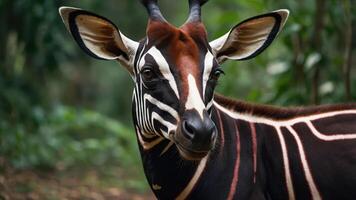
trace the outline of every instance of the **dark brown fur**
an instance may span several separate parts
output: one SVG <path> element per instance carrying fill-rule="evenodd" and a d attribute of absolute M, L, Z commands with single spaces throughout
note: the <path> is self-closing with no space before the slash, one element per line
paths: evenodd
<path fill-rule="evenodd" d="M 214 99 L 218 104 L 228 109 L 241 113 L 248 113 L 256 116 L 268 118 L 278 120 L 285 120 L 294 118 L 299 117 L 328 112 L 356 109 L 356 103 L 351 103 L 331 105 L 314 106 L 302 107 L 297 107 L 283 108 L 274 106 L 254 104 L 225 97 L 215 93 Z"/>

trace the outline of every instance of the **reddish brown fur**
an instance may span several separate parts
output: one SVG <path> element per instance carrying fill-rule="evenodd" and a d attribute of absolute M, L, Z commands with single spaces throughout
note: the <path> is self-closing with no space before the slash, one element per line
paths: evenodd
<path fill-rule="evenodd" d="M 190 74 L 194 76 L 198 84 L 201 81 L 199 77 L 200 77 L 199 62 L 199 50 L 197 46 L 191 38 L 186 34 L 180 31 L 179 35 L 180 39 L 172 41 L 173 44 L 169 50 L 170 57 L 173 58 L 172 61 L 176 67 L 176 71 L 177 71 L 181 80 L 181 102 L 185 102 L 188 95 L 189 90 L 188 81 L 188 75 Z M 182 42 L 182 38 L 184 38 L 183 40 Z"/>
<path fill-rule="evenodd" d="M 191 74 L 195 79 L 198 89 L 202 95 L 201 80 L 201 74 L 200 51 L 197 42 L 203 38 L 206 40 L 206 31 L 202 23 L 188 23 L 184 25 L 180 28 L 177 28 L 165 22 L 162 22 L 150 20 L 148 26 L 147 30 L 147 34 L 149 41 L 149 46 L 154 45 L 167 45 L 167 50 L 169 61 L 176 71 L 177 76 L 181 79 L 178 84 L 180 84 L 180 98 L 182 103 L 185 103 L 188 95 L 189 90 L 188 81 L 188 75 Z"/>
<path fill-rule="evenodd" d="M 207 39 L 207 33 L 204 24 L 200 22 L 196 22 L 194 23 L 190 23 L 184 24 L 181 28 L 181 30 L 185 32 L 192 37 L 192 38 Z"/>
<path fill-rule="evenodd" d="M 153 20 L 149 20 L 146 32 L 147 37 L 152 45 L 156 43 L 158 43 L 164 40 L 169 37 L 171 37 L 175 34 L 176 30 L 176 28 L 168 23 L 164 22 L 157 21 Z"/>

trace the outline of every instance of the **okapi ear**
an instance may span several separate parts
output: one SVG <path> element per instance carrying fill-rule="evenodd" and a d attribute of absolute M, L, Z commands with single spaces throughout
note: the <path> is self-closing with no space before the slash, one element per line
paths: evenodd
<path fill-rule="evenodd" d="M 66 7 L 60 7 L 59 12 L 65 25 L 79 46 L 89 55 L 97 59 L 112 60 L 117 60 L 125 66 L 132 75 L 133 73 L 133 59 L 138 47 L 138 43 L 128 38 L 122 34 L 112 22 L 105 18 L 90 12 L 76 8 Z"/>
<path fill-rule="evenodd" d="M 223 36 L 209 43 L 216 57 L 220 63 L 224 62 L 226 59 L 239 60 L 246 60 L 255 57 L 268 47 L 272 42 L 278 34 L 288 18 L 289 12 L 288 10 L 282 9 L 269 13 L 253 17 L 244 21 L 237 25 L 233 28 L 227 33 Z"/>

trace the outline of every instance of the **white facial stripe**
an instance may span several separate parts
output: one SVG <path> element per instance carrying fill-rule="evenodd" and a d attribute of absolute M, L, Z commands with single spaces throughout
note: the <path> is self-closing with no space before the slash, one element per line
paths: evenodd
<path fill-rule="evenodd" d="M 148 150 L 151 149 L 157 145 L 164 140 L 163 139 L 162 137 L 156 137 L 158 138 L 152 141 L 153 142 L 148 142 L 144 141 L 144 140 L 141 135 L 142 134 L 139 128 L 137 126 L 136 129 L 136 133 L 138 134 L 136 134 L 140 143 L 144 149 L 144 150 Z"/>
<path fill-rule="evenodd" d="M 203 82 L 203 97 L 205 97 L 205 93 L 207 82 L 209 78 L 213 65 L 214 56 L 208 51 L 205 57 L 204 65 Z"/>
<path fill-rule="evenodd" d="M 178 115 L 177 111 L 173 109 L 173 108 L 165 104 L 148 94 L 145 94 L 144 97 L 144 99 L 150 102 L 156 106 L 160 109 L 167 112 L 171 115 L 178 121 L 179 116 Z"/>
<path fill-rule="evenodd" d="M 136 116 L 138 125 L 141 127 L 143 135 L 145 135 L 145 137 L 151 137 L 153 134 L 153 129 L 148 122 L 149 122 L 148 109 L 147 111 L 146 106 L 145 104 L 138 94 L 138 89 L 139 88 L 135 87 L 134 94 L 134 96 L 136 104 Z"/>
<path fill-rule="evenodd" d="M 176 130 L 177 126 L 176 125 L 171 123 L 167 121 L 163 118 L 157 113 L 156 112 L 152 112 L 152 114 L 151 123 L 154 124 L 154 120 L 157 120 L 158 121 L 164 126 L 168 129 L 167 132 L 166 132 L 162 130 L 154 130 L 157 132 L 161 132 L 166 139 L 170 139 L 169 137 L 169 133 L 172 131 Z"/>
<path fill-rule="evenodd" d="M 167 105 L 159 101 L 150 95 L 146 94 L 141 98 L 137 95 L 138 91 L 137 92 L 138 88 L 135 88 L 134 94 L 134 98 L 136 103 L 136 115 L 137 119 L 138 127 L 140 127 L 141 133 L 145 138 L 151 138 L 155 136 L 154 132 L 155 133 L 161 133 L 161 135 L 167 139 L 171 139 L 169 137 L 169 133 L 177 129 L 177 125 L 165 120 L 162 116 L 155 112 L 152 112 L 150 118 L 150 112 L 148 108 L 147 107 L 147 102 L 149 102 L 153 104 L 159 108 L 161 110 L 165 111 L 169 113 L 178 121 L 179 116 L 178 115 L 177 111 L 174 110 L 174 109 Z M 166 127 L 168 131 L 160 130 L 162 129 L 158 130 L 154 127 L 154 122 L 155 120 L 159 122 L 161 125 Z"/>
<path fill-rule="evenodd" d="M 149 134 L 150 131 L 147 125 L 147 123 L 145 111 L 146 106 L 144 100 L 143 102 L 142 98 L 139 98 L 140 104 L 140 115 L 143 129 L 144 129 L 145 134 Z M 140 91 L 142 91 L 142 85 L 140 85 Z"/>
<path fill-rule="evenodd" d="M 205 108 L 205 106 L 198 89 L 197 86 L 196 82 L 193 76 L 194 75 L 189 74 L 188 77 L 188 84 L 189 90 L 187 98 L 185 105 L 186 110 L 194 109 L 197 110 L 201 118 L 202 120 L 203 118 L 203 112 Z"/>
<path fill-rule="evenodd" d="M 213 98 L 207 105 L 206 107 L 208 111 L 210 108 L 211 108 L 214 102 Z"/>
<path fill-rule="evenodd" d="M 150 54 L 156 62 L 162 75 L 164 76 L 164 78 L 168 80 L 170 86 L 176 95 L 179 100 L 178 86 L 177 88 L 177 86 L 174 78 L 171 71 L 168 63 L 164 57 L 158 49 L 154 46 L 145 54 Z M 145 64 L 145 60 L 143 59 L 142 58 L 139 64 L 139 69 L 140 71 Z M 144 58 L 144 56 L 141 57 Z"/>

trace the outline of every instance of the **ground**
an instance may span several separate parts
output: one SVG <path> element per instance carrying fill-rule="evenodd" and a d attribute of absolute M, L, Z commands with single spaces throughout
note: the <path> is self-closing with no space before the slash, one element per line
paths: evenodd
<path fill-rule="evenodd" d="M 153 195 L 146 186 L 141 185 L 147 183 L 144 181 L 136 182 L 128 179 L 125 174 L 125 170 L 121 168 L 111 169 L 107 171 L 98 170 L 95 168 L 90 168 L 58 170 L 16 170 L 6 167 L 0 175 L 0 200 L 58 200 L 83 200 L 110 200 L 114 199 L 125 200 L 151 200 L 155 199 Z"/>

